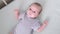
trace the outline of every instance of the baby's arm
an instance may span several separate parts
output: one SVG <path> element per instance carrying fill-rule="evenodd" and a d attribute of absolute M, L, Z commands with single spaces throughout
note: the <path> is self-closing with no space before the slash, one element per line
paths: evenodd
<path fill-rule="evenodd" d="M 17 20 L 18 20 L 18 14 L 19 10 L 18 9 L 14 9 L 14 14 Z M 10 31 L 9 34 L 12 34 L 12 31 Z"/>
<path fill-rule="evenodd" d="M 38 28 L 37 32 L 39 32 L 43 30 L 47 25 L 47 21 L 45 20 L 42 25 Z"/>
<path fill-rule="evenodd" d="M 14 14 L 16 18 L 17 20 L 18 18 L 18 14 L 19 10 L 18 9 L 14 9 Z"/>

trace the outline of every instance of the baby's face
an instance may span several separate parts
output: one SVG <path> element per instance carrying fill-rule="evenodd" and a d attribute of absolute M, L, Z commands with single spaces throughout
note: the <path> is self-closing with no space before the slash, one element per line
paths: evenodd
<path fill-rule="evenodd" d="M 41 9 L 41 7 L 34 4 L 30 6 L 27 10 L 27 16 L 33 18 L 37 17 L 38 16 Z"/>

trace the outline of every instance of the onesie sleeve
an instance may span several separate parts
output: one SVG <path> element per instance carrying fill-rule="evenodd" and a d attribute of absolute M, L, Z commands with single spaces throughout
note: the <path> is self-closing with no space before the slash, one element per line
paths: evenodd
<path fill-rule="evenodd" d="M 18 20 L 23 20 L 20 18 L 23 18 L 26 12 L 27 11 L 20 11 L 18 15 Z"/>
<path fill-rule="evenodd" d="M 20 13 L 18 19 L 20 19 L 22 15 L 22 13 Z"/>
<path fill-rule="evenodd" d="M 25 13 L 26 12 L 21 12 L 19 15 L 18 20 L 20 20 L 24 17 Z"/>
<path fill-rule="evenodd" d="M 39 28 L 41 24 L 39 20 L 37 21 L 33 24 L 31 28 L 35 31 L 39 29 L 37 28 Z"/>

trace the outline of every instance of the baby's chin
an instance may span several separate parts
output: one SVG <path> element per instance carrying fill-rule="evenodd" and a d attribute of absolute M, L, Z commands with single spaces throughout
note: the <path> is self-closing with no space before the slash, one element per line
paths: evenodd
<path fill-rule="evenodd" d="M 32 18 L 35 19 L 36 17 L 37 16 L 27 15 L 28 18 Z"/>
<path fill-rule="evenodd" d="M 32 17 L 30 18 L 35 19 L 37 17 Z"/>
<path fill-rule="evenodd" d="M 29 18 L 35 19 L 37 17 L 34 17 L 30 16 Z"/>

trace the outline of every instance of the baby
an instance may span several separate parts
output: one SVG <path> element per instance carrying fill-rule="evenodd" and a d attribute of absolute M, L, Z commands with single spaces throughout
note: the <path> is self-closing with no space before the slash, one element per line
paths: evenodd
<path fill-rule="evenodd" d="M 16 15 L 16 18 L 19 19 L 18 22 L 19 22 L 14 29 L 13 33 L 11 34 L 32 34 L 34 30 L 35 31 L 39 32 L 43 30 L 47 24 L 47 21 L 45 21 L 41 24 L 39 19 L 38 16 L 41 12 L 42 10 L 42 6 L 38 3 L 32 3 L 28 8 L 25 13 L 21 13 L 19 17 L 19 18 L 18 18 L 18 14 L 16 12 L 17 17 Z"/>

